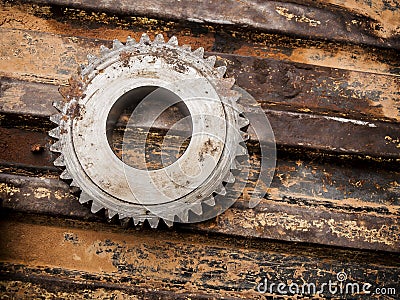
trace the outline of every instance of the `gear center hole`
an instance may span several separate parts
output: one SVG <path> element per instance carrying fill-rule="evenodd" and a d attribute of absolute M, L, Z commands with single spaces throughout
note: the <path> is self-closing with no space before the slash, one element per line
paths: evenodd
<path fill-rule="evenodd" d="M 193 127 L 192 124 L 192 119 L 186 105 L 176 94 L 169 90 L 158 86 L 143 86 L 131 90 L 122 95 L 114 104 L 108 115 L 106 129 L 109 146 L 117 157 L 126 164 L 132 167 L 143 170 L 155 170 L 164 168 L 170 165 L 179 159 L 187 149 L 190 142 Z"/>

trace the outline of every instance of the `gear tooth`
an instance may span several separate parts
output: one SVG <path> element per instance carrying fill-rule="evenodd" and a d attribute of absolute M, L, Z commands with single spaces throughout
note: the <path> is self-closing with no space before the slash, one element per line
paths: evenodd
<path fill-rule="evenodd" d="M 157 228 L 159 221 L 159 217 L 150 217 L 152 218 L 147 218 L 149 225 L 150 223 L 151 228 Z"/>
<path fill-rule="evenodd" d="M 64 155 L 62 154 L 57 158 L 55 159 L 53 163 L 55 167 L 56 166 L 65 166 Z"/>
<path fill-rule="evenodd" d="M 164 41 L 164 36 L 161 34 L 157 34 L 155 37 L 154 41 L 152 42 L 155 44 L 162 44 L 166 41 Z"/>
<path fill-rule="evenodd" d="M 209 206 L 215 206 L 216 202 L 215 204 L 215 200 L 213 196 L 208 196 L 210 197 L 202 202 L 206 204 Z"/>
<path fill-rule="evenodd" d="M 170 220 L 163 219 L 163 221 L 168 227 L 172 227 L 174 222 Z"/>
<path fill-rule="evenodd" d="M 185 51 L 190 52 L 191 52 L 191 46 L 186 44 L 184 46 L 183 44 L 181 48 Z"/>
<path fill-rule="evenodd" d="M 76 187 L 80 188 L 80 186 L 77 182 L 76 180 L 72 180 L 71 184 L 69 185 L 72 187 Z"/>
<path fill-rule="evenodd" d="M 128 36 L 126 41 L 126 45 L 128 46 L 132 46 L 136 44 L 136 40 L 130 36 Z"/>
<path fill-rule="evenodd" d="M 227 194 L 225 193 L 227 193 L 225 188 L 221 183 L 215 190 L 216 193 L 223 196 Z"/>
<path fill-rule="evenodd" d="M 103 45 L 100 46 L 100 51 L 103 56 L 106 55 L 112 51 L 107 47 Z"/>
<path fill-rule="evenodd" d="M 240 117 L 239 116 L 238 121 L 239 128 L 243 128 L 249 125 L 250 123 L 248 119 L 244 117 Z"/>
<path fill-rule="evenodd" d="M 151 42 L 151 40 L 147 33 L 143 33 L 140 39 L 140 43 L 143 44 L 149 45 Z"/>
<path fill-rule="evenodd" d="M 62 100 L 58 100 L 56 102 L 55 100 L 52 104 L 54 108 L 55 107 L 59 112 L 63 112 L 62 111 L 64 107 L 64 102 Z"/>
<path fill-rule="evenodd" d="M 216 70 L 219 77 L 221 78 L 225 75 L 227 67 L 226 69 L 226 66 L 219 66 L 221 67 L 217 67 Z"/>
<path fill-rule="evenodd" d="M 224 81 L 229 88 L 229 89 L 233 87 L 235 83 L 235 78 L 231 77 L 227 78 L 224 78 Z M 240 97 L 240 93 L 237 92 L 233 90 L 231 90 L 230 93 L 235 99 L 236 102 L 237 99 L 235 98 L 239 97 Z"/>
<path fill-rule="evenodd" d="M 143 224 L 143 223 L 145 220 L 146 219 L 138 218 L 132 218 L 133 220 L 133 224 L 136 226 Z"/>
<path fill-rule="evenodd" d="M 167 44 L 175 46 L 178 46 L 178 38 L 177 40 L 176 36 L 172 36 L 167 43 Z"/>
<path fill-rule="evenodd" d="M 193 51 L 193 54 L 201 58 L 203 58 L 204 54 L 204 48 L 202 47 L 201 47 L 197 48 L 197 49 Z"/>
<path fill-rule="evenodd" d="M 93 201 L 91 207 L 91 211 L 92 213 L 96 213 L 100 211 L 103 207 L 99 204 L 97 202 Z"/>
<path fill-rule="evenodd" d="M 56 115 L 51 115 L 50 117 L 50 121 L 51 121 L 56 124 L 59 125 L 60 125 L 61 121 L 61 114 L 54 114 Z"/>
<path fill-rule="evenodd" d="M 228 172 L 228 173 L 224 179 L 223 180 L 224 182 L 229 183 L 233 183 L 235 182 L 235 178 L 231 172 Z"/>
<path fill-rule="evenodd" d="M 184 211 L 179 212 L 179 214 L 177 215 L 181 222 L 183 223 L 187 223 L 189 218 L 188 210 L 186 209 L 182 210 Z"/>
<path fill-rule="evenodd" d="M 84 64 L 80 64 L 78 70 L 79 74 L 84 74 L 87 66 Z"/>
<path fill-rule="evenodd" d="M 58 141 L 56 142 L 50 146 L 50 151 L 55 152 L 61 153 L 62 151 L 62 146 L 60 141 Z"/>
<path fill-rule="evenodd" d="M 113 50 L 116 50 L 121 48 L 124 47 L 123 43 L 121 43 L 118 39 L 114 39 L 113 42 Z"/>
<path fill-rule="evenodd" d="M 66 168 L 61 174 L 60 177 L 61 179 L 68 180 L 72 179 L 71 175 L 70 174 Z"/>
<path fill-rule="evenodd" d="M 122 219 L 119 215 L 120 220 L 119 221 L 122 227 L 123 226 L 124 228 L 128 228 L 130 223 L 131 218 L 132 219 L 131 217 L 126 217 L 125 215 Z"/>
<path fill-rule="evenodd" d="M 231 165 L 231 170 L 239 170 L 241 169 L 240 164 L 236 159 L 233 159 Z"/>
<path fill-rule="evenodd" d="M 106 214 L 109 220 L 113 218 L 117 213 L 117 212 L 111 209 L 107 209 L 106 212 Z"/>
<path fill-rule="evenodd" d="M 86 203 L 92 200 L 91 198 L 86 192 L 82 191 L 79 198 L 79 202 L 82 204 Z"/>
<path fill-rule="evenodd" d="M 210 67 L 214 67 L 216 60 L 216 56 L 210 56 L 206 58 L 205 61 Z"/>
<path fill-rule="evenodd" d="M 90 54 L 87 55 L 88 63 L 90 64 L 94 63 L 97 59 L 98 58 L 94 55 Z"/>
<path fill-rule="evenodd" d="M 240 144 L 237 147 L 236 152 L 236 156 L 244 156 L 248 154 L 247 148 Z"/>
<path fill-rule="evenodd" d="M 190 208 L 191 211 L 197 215 L 200 216 L 203 212 L 202 208 L 201 203 L 193 203 L 191 207 Z"/>
<path fill-rule="evenodd" d="M 60 137 L 60 127 L 55 127 L 57 128 L 54 128 L 48 132 L 49 136 L 53 137 L 54 138 L 59 139 Z"/>
<path fill-rule="evenodd" d="M 249 138 L 249 134 L 246 132 L 241 131 L 242 140 L 245 141 L 247 141 Z"/>

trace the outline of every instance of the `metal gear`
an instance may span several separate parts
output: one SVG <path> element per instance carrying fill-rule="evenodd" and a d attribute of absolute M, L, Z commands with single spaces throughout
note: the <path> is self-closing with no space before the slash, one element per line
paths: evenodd
<path fill-rule="evenodd" d="M 50 136 L 59 140 L 51 146 L 51 151 L 62 153 L 54 162 L 55 166 L 66 167 L 59 178 L 72 180 L 71 185 L 81 189 L 80 203 L 91 202 L 91 211 L 95 213 L 104 208 L 110 219 L 117 215 L 122 220 L 133 219 L 135 225 L 147 220 L 152 227 L 157 227 L 160 217 L 170 227 L 174 221 L 189 222 L 189 211 L 202 216 L 204 204 L 210 207 L 215 205 L 214 194 L 226 195 L 225 183 L 232 183 L 235 179 L 231 171 L 238 168 L 236 157 L 248 154 L 243 142 L 248 136 L 243 130 L 249 123 L 239 109 L 237 102 L 241 94 L 233 90 L 234 78 L 224 78 L 226 66 L 215 67 L 216 56 L 203 57 L 205 50 L 201 47 L 193 51 L 188 45 L 179 46 L 177 38 L 172 36 L 167 43 L 160 33 L 153 41 L 144 33 L 138 43 L 128 36 L 126 44 L 114 39 L 112 50 L 101 45 L 101 57 L 88 55 L 88 65 L 82 66 L 78 75 L 70 80 L 69 86 L 59 89 L 64 99 L 53 104 L 59 112 L 50 119 L 59 126 L 49 132 Z M 187 149 L 181 157 L 172 165 L 156 170 L 141 170 L 128 166 L 114 154 L 107 140 L 106 124 L 111 110 L 120 99 L 129 91 L 148 86 L 159 87 L 178 96 L 186 105 L 192 119 L 193 128 L 191 140 Z M 194 166 L 202 168 L 201 174 L 194 172 Z"/>

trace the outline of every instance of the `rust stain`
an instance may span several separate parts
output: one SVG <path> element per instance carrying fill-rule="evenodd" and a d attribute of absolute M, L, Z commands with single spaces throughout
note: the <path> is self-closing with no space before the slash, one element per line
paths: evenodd
<path fill-rule="evenodd" d="M 1 84 L 0 85 L 0 93 L 2 104 L 2 109 L 11 111 L 15 110 L 19 110 L 27 106 L 25 102 L 22 99 L 25 94 L 25 91 L 21 88 L 16 86 L 12 86 L 8 87 L 7 85 Z"/>
<path fill-rule="evenodd" d="M 130 59 L 132 55 L 132 53 L 130 52 L 124 51 L 120 53 L 120 59 L 122 62 L 124 67 L 128 67 Z"/>
<path fill-rule="evenodd" d="M 1 193 L 6 196 L 3 197 L 6 198 L 20 192 L 20 189 L 11 184 L 4 183 L 0 183 L 0 193 Z"/>
<path fill-rule="evenodd" d="M 34 153 L 41 153 L 43 152 L 45 147 L 42 145 L 38 144 L 34 144 L 31 149 L 31 152 Z"/>
<path fill-rule="evenodd" d="M 31 30 L 63 35 L 67 32 L 70 35 L 111 41 L 116 38 L 124 42 L 129 34 L 134 38 L 139 39 L 143 30 L 149 33 L 152 38 L 158 33 L 173 34 L 177 36 L 181 44 L 191 44 L 193 49 L 202 46 L 207 51 L 215 51 L 214 46 L 216 41 L 215 34 L 210 27 L 210 32 L 199 34 L 194 34 L 190 31 L 172 29 L 170 24 L 163 25 L 158 21 L 145 18 L 135 21 L 146 26 L 137 31 L 122 27 L 113 27 L 107 26 L 109 21 L 105 15 L 88 15 L 84 12 L 77 17 L 81 21 L 98 22 L 97 26 L 88 30 L 83 29 L 66 22 L 60 22 L 44 16 L 49 13 L 45 11 L 41 13 L 37 11 L 29 5 L 12 6 L 5 4 L 0 4 L 0 20 L 1 28 Z M 332 45 L 321 43 L 312 46 L 293 40 L 290 45 L 286 42 L 279 42 L 283 37 L 260 33 L 251 37 L 255 42 L 249 44 L 242 41 L 249 39 L 245 37 L 240 38 L 231 52 L 235 54 L 283 60 L 351 70 L 388 74 L 393 66 L 377 59 L 376 54 L 370 53 L 368 49 L 354 45 Z M 43 61 L 49 62 L 47 55 L 56 51 L 55 57 L 61 57 L 63 62 L 76 60 L 76 64 L 84 63 L 85 53 L 98 53 L 98 47 L 88 48 L 82 53 L 77 39 L 71 47 L 76 48 L 72 57 L 66 56 L 64 50 L 58 53 L 58 48 L 64 43 L 55 35 L 51 44 L 58 46 L 53 49 L 48 45 L 45 54 L 38 53 L 37 57 Z M 73 71 L 68 68 L 63 67 L 53 80 L 48 74 L 42 74 L 37 80 L 58 84 L 65 83 L 67 78 L 61 75 Z M 29 73 L 28 67 L 24 75 L 22 71 L 19 75 L 26 79 L 35 80 L 34 75 Z M 16 49 L 14 54 L 22 57 L 29 54 L 20 49 Z M 11 40 L 20 41 L 21 37 L 16 36 L 8 38 Z M 233 31 L 230 35 L 231 39 L 240 34 Z M 31 45 L 29 51 L 38 51 L 37 47 Z M 36 43 L 43 43 L 41 39 L 36 39 Z M 7 42 L 5 50 L 9 47 Z M 60 61 L 54 63 L 60 65 Z M 35 8 L 41 10 L 46 8 Z M 74 38 L 70 38 L 71 43 Z"/>
<path fill-rule="evenodd" d="M 17 78 L 23 80 L 61 85 L 66 84 L 71 74 L 75 74 L 78 64 L 85 63 L 86 53 L 90 52 L 90 46 L 86 49 L 77 46 L 72 39 L 65 39 L 59 36 L 53 35 L 37 35 L 37 33 L 29 33 L 16 30 L 8 30 L 8 39 L 0 39 L 0 58 L 1 56 L 0 64 L 1 74 L 4 76 Z M 93 52 L 98 52 L 97 47 L 93 47 Z"/>
<path fill-rule="evenodd" d="M 74 98 L 78 99 L 82 97 L 83 95 L 83 84 L 81 80 L 75 76 L 74 76 L 68 79 L 68 86 L 64 86 L 60 87 L 59 91 L 63 96 L 66 101 L 70 101 Z"/>
<path fill-rule="evenodd" d="M 391 120 L 400 121 L 400 97 L 399 93 L 400 87 L 400 78 L 394 78 L 391 80 L 387 80 L 387 78 L 382 78 L 375 74 L 370 74 L 358 72 L 350 72 L 346 81 L 346 90 L 354 93 L 347 95 L 356 98 L 366 98 L 370 103 L 370 110 L 374 112 L 375 115 L 381 115 L 381 116 Z"/>
<path fill-rule="evenodd" d="M 335 234 L 339 237 L 343 237 L 350 240 L 360 239 L 366 242 L 371 243 L 383 243 L 387 245 L 393 245 L 399 241 L 399 235 L 394 232 L 390 229 L 390 225 L 383 225 L 377 228 L 369 228 L 360 224 L 356 221 L 346 221 L 338 222 L 332 219 L 330 219 L 325 222 L 329 227 L 333 234 Z"/>
<path fill-rule="evenodd" d="M 224 249 L 209 242 L 205 239 L 198 240 L 197 238 L 188 236 L 183 239 L 170 234 L 166 235 L 152 234 L 132 234 L 117 233 L 110 229 L 98 231 L 90 229 L 72 228 L 60 226 L 19 223 L 8 221 L 1 224 L 2 232 L 2 240 L 13 248 L 0 248 L 0 258 L 1 262 L 19 263 L 29 266 L 43 266 L 66 270 L 79 270 L 101 278 L 112 277 L 114 281 L 127 275 L 130 280 L 124 280 L 124 284 L 140 287 L 146 287 L 150 286 L 155 289 L 166 289 L 176 292 L 181 292 L 183 288 L 179 285 L 170 285 L 165 282 L 165 278 L 176 279 L 187 283 L 183 286 L 193 292 L 205 291 L 204 285 L 220 287 L 234 280 L 246 280 L 245 274 L 250 270 L 258 270 L 257 260 L 253 259 L 254 251 L 242 247 L 237 248 L 239 259 L 234 255 L 230 249 Z M 234 292 L 227 287 L 220 291 L 221 295 L 231 296 L 235 295 L 244 298 L 257 296 L 257 292 L 251 288 L 246 290 L 244 295 L 240 292 Z M 216 248 L 219 254 L 215 256 Z M 211 277 L 206 274 L 216 274 Z M 191 253 L 190 257 L 185 253 Z"/>
<path fill-rule="evenodd" d="M 317 219 L 309 218 L 305 220 L 303 216 L 284 212 L 264 212 L 242 211 L 239 218 L 232 210 L 228 210 L 223 214 L 224 218 L 224 222 L 229 224 L 229 227 L 240 227 L 253 232 L 257 232 L 262 236 L 262 232 L 268 232 L 271 228 L 279 234 L 284 235 L 291 231 L 297 235 L 303 232 L 310 232 L 317 231 L 320 233 L 328 231 L 332 234 L 340 238 L 355 242 L 377 243 L 391 246 L 399 243 L 399 237 L 398 233 L 400 229 L 397 225 L 383 225 L 372 227 L 367 227 L 361 222 L 353 220 L 348 220 L 322 219 Z M 218 216 L 218 220 L 223 219 Z"/>
<path fill-rule="evenodd" d="M 372 25 L 372 29 L 377 36 L 384 38 L 388 38 L 393 37 L 400 34 L 400 6 L 397 0 L 376 0 L 372 1 L 362 0 L 320 0 L 320 2 L 333 4 L 355 12 L 373 19 L 375 24 L 370 24 Z"/>
<path fill-rule="evenodd" d="M 290 21 L 292 20 L 296 22 L 303 23 L 305 23 L 312 27 L 315 27 L 321 24 L 322 23 L 318 20 L 311 19 L 303 15 L 298 15 L 294 13 L 290 12 L 288 8 L 277 6 L 276 8 L 276 12 L 280 15 L 284 17 L 288 20 Z"/>
<path fill-rule="evenodd" d="M 214 144 L 211 140 L 212 139 L 208 139 L 200 149 L 199 152 L 199 162 L 204 161 L 204 155 L 208 154 L 212 156 L 219 150 L 219 146 Z"/>

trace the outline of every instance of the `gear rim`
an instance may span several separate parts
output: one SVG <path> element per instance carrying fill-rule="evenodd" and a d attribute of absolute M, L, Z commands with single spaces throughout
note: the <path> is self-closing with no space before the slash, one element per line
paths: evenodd
<path fill-rule="evenodd" d="M 71 139 L 71 132 L 74 120 L 79 117 L 80 110 L 85 109 L 81 101 L 92 81 L 104 68 L 105 64 L 111 65 L 117 61 L 122 61 L 125 54 L 146 55 L 153 54 L 159 49 L 175 51 L 176 56 L 166 58 L 182 65 L 182 61 L 189 60 L 189 64 L 194 62 L 195 66 L 211 74 L 211 78 L 218 80 L 217 91 L 222 103 L 233 105 L 237 111 L 236 102 L 240 96 L 232 88 L 235 80 L 223 78 L 226 68 L 225 66 L 214 68 L 215 56 L 203 58 L 204 51 L 201 47 L 192 52 L 188 46 L 178 46 L 177 38 L 173 37 L 165 44 L 162 35 L 158 35 L 152 42 L 147 34 L 143 34 L 139 43 L 128 37 L 126 45 L 114 39 L 112 50 L 101 46 L 101 57 L 88 55 L 89 64 L 81 69 L 80 78 L 70 80 L 70 88 L 62 93 L 66 101 L 53 104 L 61 112 L 51 117 L 52 121 L 59 125 L 48 134 L 60 140 L 51 147 L 52 151 L 62 153 L 53 163 L 57 166 L 62 166 L 66 168 L 60 177 L 64 179 L 73 179 L 71 186 L 77 186 L 82 190 L 79 202 L 84 203 L 92 200 L 91 211 L 95 213 L 104 207 L 110 219 L 118 213 L 119 219 L 133 218 L 135 224 L 148 220 L 152 227 L 157 227 L 159 216 L 150 214 L 144 207 L 136 204 L 134 210 L 124 211 L 118 203 L 110 204 L 100 200 L 101 196 L 96 194 L 86 185 L 85 178 L 79 177 L 79 171 L 75 170 L 70 158 L 73 151 L 70 146 L 74 143 Z M 223 183 L 229 183 L 235 180 L 230 170 L 238 168 L 234 157 L 247 154 L 246 150 L 240 143 L 236 136 L 232 145 L 236 144 L 231 163 L 225 165 L 225 173 L 220 176 L 218 184 L 214 185 L 210 194 L 199 201 L 195 201 L 193 207 L 188 207 L 186 211 L 173 215 L 178 217 L 181 222 L 187 221 L 187 215 L 190 210 L 198 215 L 202 213 L 201 205 L 205 203 L 210 206 L 216 205 L 212 193 L 223 195 L 226 193 Z M 235 129 L 239 130 L 248 125 L 248 120 L 236 111 L 234 117 Z M 164 222 L 169 226 L 177 219 L 164 218 Z M 248 134 L 241 132 L 245 140 Z"/>

